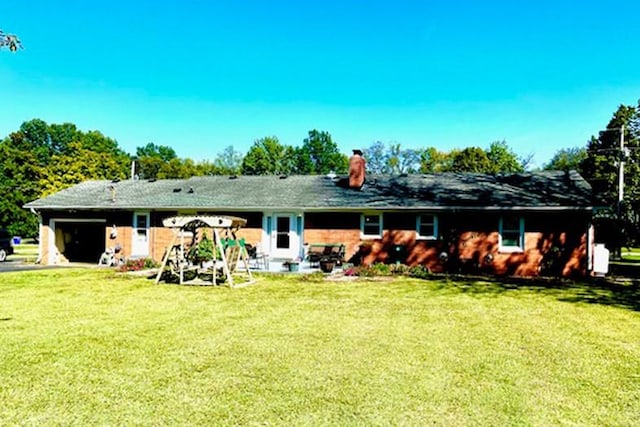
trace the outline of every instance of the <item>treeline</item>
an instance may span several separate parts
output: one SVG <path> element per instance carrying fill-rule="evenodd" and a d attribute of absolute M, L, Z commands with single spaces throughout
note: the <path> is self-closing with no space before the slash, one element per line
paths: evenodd
<path fill-rule="evenodd" d="M 135 161 L 134 175 L 140 179 L 187 178 L 193 176 L 212 175 L 309 174 L 346 173 L 348 166 L 348 154 L 341 153 L 328 131 L 311 130 L 299 146 L 284 145 L 274 136 L 257 139 L 244 154 L 229 146 L 216 155 L 214 160 L 197 161 L 179 157 L 173 148 L 152 143 L 136 148 L 135 153 L 127 153 L 112 139 L 97 131 L 80 131 L 73 123 L 49 124 L 38 118 L 22 124 L 19 129 L 0 141 L 0 189 L 3 195 L 0 199 L 0 226 L 6 227 L 15 235 L 34 236 L 37 232 L 37 217 L 21 208 L 25 203 L 86 180 L 103 179 L 126 179 L 131 177 L 131 164 Z M 560 149 L 543 169 L 578 170 L 593 186 L 597 203 L 609 207 L 625 220 L 625 229 L 637 228 L 640 207 L 637 202 L 640 183 L 639 107 L 621 105 L 607 126 L 582 147 Z M 414 149 L 404 148 L 399 144 L 376 141 L 365 147 L 352 147 L 362 149 L 367 162 L 367 172 L 385 174 L 459 172 L 492 173 L 521 172 L 530 169 L 531 155 L 519 156 L 503 141 L 495 141 L 486 149 L 475 147 L 442 151 L 434 147 Z M 625 161 L 625 196 L 622 203 L 618 203 L 617 174 L 619 161 Z M 619 149 L 620 129 L 625 126 L 625 151 Z"/>

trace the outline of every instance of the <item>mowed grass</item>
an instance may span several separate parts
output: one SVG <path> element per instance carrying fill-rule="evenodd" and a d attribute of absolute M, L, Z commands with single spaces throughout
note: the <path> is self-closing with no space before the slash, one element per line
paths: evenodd
<path fill-rule="evenodd" d="M 261 278 L 255 286 L 237 289 L 166 285 L 101 270 L 50 270 L 0 274 L 0 425 L 17 425 L 546 425 L 637 425 L 640 415 L 640 313 L 632 298 L 619 298 L 603 287 L 592 292 L 588 286 L 546 287 L 516 287 L 503 283 L 406 280 L 339 282 L 314 282 L 295 277 Z"/>
<path fill-rule="evenodd" d="M 39 248 L 38 244 L 30 243 L 21 243 L 14 246 L 14 253 L 11 257 L 19 257 L 31 260 L 35 260 L 38 256 Z"/>
<path fill-rule="evenodd" d="M 640 248 L 622 248 L 622 260 L 624 261 L 639 262 L 640 260 Z"/>

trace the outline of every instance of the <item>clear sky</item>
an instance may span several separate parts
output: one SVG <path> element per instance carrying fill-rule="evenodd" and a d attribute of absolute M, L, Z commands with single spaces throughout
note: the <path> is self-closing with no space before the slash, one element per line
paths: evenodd
<path fill-rule="evenodd" d="M 640 95 L 640 0 L 580 1 L 462 1 L 354 0 L 292 1 L 264 0 L 190 1 L 101 0 L 47 1 L 13 1 L 1 7 L 0 29 L 20 36 L 25 49 L 15 54 L 0 51 L 0 138 L 18 129 L 22 122 L 36 117 L 51 123 L 73 122 L 82 130 L 98 130 L 117 140 L 128 153 L 149 142 L 173 147 L 181 158 L 212 159 L 229 144 L 244 153 L 257 138 L 276 135 L 283 144 L 300 145 L 310 129 L 327 130 L 346 154 L 353 148 L 366 148 L 376 140 L 399 143 L 406 148 L 434 146 L 442 150 L 472 146 L 487 147 L 492 141 L 505 139 L 518 155 L 534 154 L 535 165 L 541 166 L 560 148 L 584 146 L 588 138 L 606 125 L 619 104 L 636 105 Z"/>

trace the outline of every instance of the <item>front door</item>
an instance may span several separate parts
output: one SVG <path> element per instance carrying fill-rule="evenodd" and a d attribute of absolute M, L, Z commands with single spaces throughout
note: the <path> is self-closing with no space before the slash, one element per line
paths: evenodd
<path fill-rule="evenodd" d="M 273 214 L 273 228 L 271 234 L 271 256 L 274 258 L 280 258 L 293 259 L 297 257 L 299 252 L 299 238 L 296 229 L 296 216 L 292 214 Z"/>
<path fill-rule="evenodd" d="M 138 257 L 145 257 L 149 255 L 149 224 L 150 220 L 148 212 L 135 212 L 133 217 L 132 242 L 132 251 L 131 256 Z"/>

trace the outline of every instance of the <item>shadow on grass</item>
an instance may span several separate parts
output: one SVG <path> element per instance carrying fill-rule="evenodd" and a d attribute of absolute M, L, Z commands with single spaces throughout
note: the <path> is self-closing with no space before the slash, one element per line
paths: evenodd
<path fill-rule="evenodd" d="M 433 279 L 440 289 L 467 294 L 488 295 L 495 295 L 507 293 L 528 292 L 534 292 L 553 296 L 560 301 L 577 303 L 600 304 L 637 311 L 640 311 L 640 279 L 627 279 L 623 282 L 607 278 L 593 278 L 580 281 L 573 281 L 565 279 L 539 278 L 504 278 L 482 277 L 446 276 Z"/>

